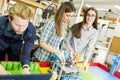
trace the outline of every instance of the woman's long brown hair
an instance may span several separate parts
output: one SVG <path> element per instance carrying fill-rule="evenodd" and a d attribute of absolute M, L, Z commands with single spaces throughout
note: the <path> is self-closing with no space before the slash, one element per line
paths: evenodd
<path fill-rule="evenodd" d="M 95 11 L 96 15 L 95 21 L 93 22 L 93 26 L 96 30 L 97 28 L 98 15 L 97 10 L 92 7 L 91 7 L 88 9 L 87 10 L 84 15 L 83 21 L 73 25 L 71 29 L 72 33 L 74 37 L 79 38 L 81 37 L 81 30 L 83 26 L 86 22 L 86 17 L 89 10 L 91 10 Z"/>
<path fill-rule="evenodd" d="M 56 28 L 56 32 L 58 36 L 63 36 L 62 33 L 62 17 L 64 13 L 73 12 L 77 11 L 76 10 L 73 4 L 74 3 L 68 2 L 64 2 L 60 7 L 57 12 L 55 16 L 55 20 Z"/>

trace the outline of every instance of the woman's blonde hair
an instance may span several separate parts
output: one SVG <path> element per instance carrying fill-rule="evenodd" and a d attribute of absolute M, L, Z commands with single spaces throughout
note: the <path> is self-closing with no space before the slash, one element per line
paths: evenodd
<path fill-rule="evenodd" d="M 9 15 L 12 21 L 14 15 L 16 15 L 24 19 L 30 19 L 33 15 L 33 14 L 30 8 L 26 5 L 22 3 L 17 3 L 13 5 L 9 10 Z"/>

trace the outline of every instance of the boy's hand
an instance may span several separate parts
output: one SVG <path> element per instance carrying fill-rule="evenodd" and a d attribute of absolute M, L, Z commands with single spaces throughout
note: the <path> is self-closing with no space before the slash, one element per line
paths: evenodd
<path fill-rule="evenodd" d="M 29 65 L 25 64 L 24 66 L 23 64 L 23 69 L 22 74 L 30 74 L 29 67 Z"/>

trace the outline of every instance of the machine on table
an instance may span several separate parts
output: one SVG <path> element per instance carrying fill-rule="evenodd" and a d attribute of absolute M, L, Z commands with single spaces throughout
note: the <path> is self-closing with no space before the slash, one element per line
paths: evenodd
<path fill-rule="evenodd" d="M 62 63 L 59 58 L 60 57 L 58 57 L 55 55 L 54 54 L 52 55 L 53 59 L 51 62 L 52 66 L 52 70 L 56 73 L 52 75 L 56 75 L 57 80 L 82 80 L 81 76 L 80 75 L 81 69 L 75 65 L 75 63 L 71 60 L 69 52 L 65 51 L 63 51 L 66 61 L 65 63 Z"/>

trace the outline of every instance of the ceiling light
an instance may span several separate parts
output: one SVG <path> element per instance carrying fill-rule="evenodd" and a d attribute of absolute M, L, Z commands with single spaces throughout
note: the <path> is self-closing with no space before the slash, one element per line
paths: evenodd
<path fill-rule="evenodd" d="M 109 9 L 100 8 L 96 8 L 97 10 L 104 11 L 108 11 Z"/>
<path fill-rule="evenodd" d="M 84 5 L 89 8 L 89 7 L 93 7 L 91 5 L 87 4 Z"/>
<path fill-rule="evenodd" d="M 113 6 L 118 9 L 120 9 L 120 6 L 118 5 Z"/>

